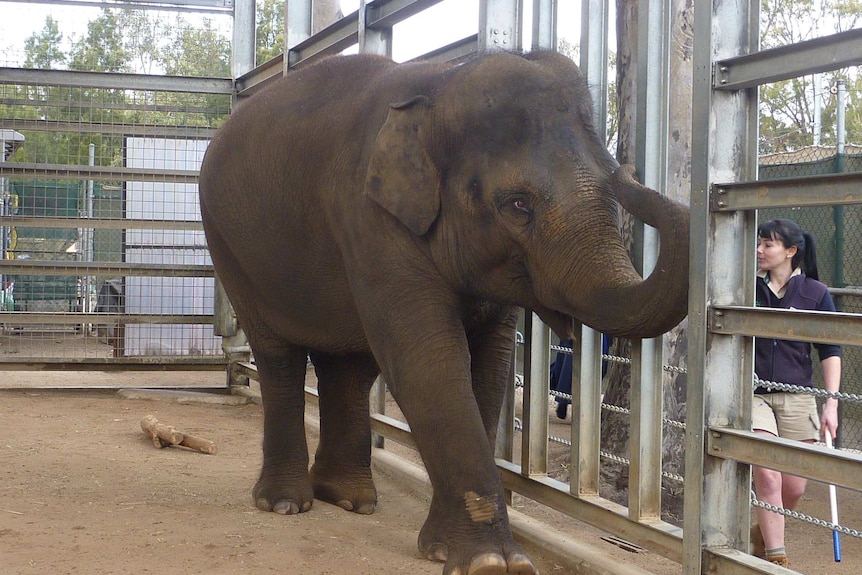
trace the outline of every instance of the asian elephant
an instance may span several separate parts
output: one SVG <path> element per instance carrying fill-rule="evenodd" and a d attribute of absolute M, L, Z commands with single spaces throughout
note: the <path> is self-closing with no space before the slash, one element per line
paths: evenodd
<path fill-rule="evenodd" d="M 444 575 L 534 574 L 535 566 L 512 539 L 501 480 L 494 462 L 494 437 L 510 374 L 518 305 L 533 310 L 562 337 L 572 332 L 573 319 L 618 337 L 653 337 L 673 328 L 687 313 L 689 209 L 635 182 L 631 167 L 619 167 L 594 130 L 589 90 L 578 68 L 566 57 L 550 53 L 489 53 L 458 64 L 396 63 L 376 55 L 338 56 L 289 74 L 242 104 L 211 140 L 199 176 L 201 213 L 212 260 L 250 342 L 259 373 L 264 409 L 263 466 L 252 494 L 258 508 L 287 515 L 309 511 L 314 497 L 359 513 L 372 513 L 377 501 L 370 466 L 369 388 L 381 372 L 410 426 L 434 489 L 429 514 L 418 536 L 422 555 L 445 563 Z M 617 203 L 659 230 L 661 247 L 655 271 L 645 280 L 634 270 L 619 232 Z M 319 379 L 320 439 L 310 471 L 304 424 L 304 382 L 308 355 Z"/>

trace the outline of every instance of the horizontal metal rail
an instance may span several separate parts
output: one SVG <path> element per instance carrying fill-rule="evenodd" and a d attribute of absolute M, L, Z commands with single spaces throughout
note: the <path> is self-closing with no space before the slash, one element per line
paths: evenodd
<path fill-rule="evenodd" d="M 173 170 L 79 165 L 11 162 L 0 162 L 0 176 L 26 177 L 33 179 L 40 178 L 105 181 L 167 182 L 174 183 L 197 183 L 199 172 L 191 170 Z"/>
<path fill-rule="evenodd" d="M 23 216 L 0 216 L 0 226 L 13 227 L 69 228 L 116 229 L 114 230 L 131 229 L 185 231 L 203 231 L 203 225 L 201 221 L 173 220 L 135 219 L 127 218 L 81 218 L 59 217 Z"/>
<path fill-rule="evenodd" d="M 0 260 L 0 273 L 7 274 L 64 276 L 81 276 L 88 275 L 111 276 L 156 277 L 214 277 L 213 265 L 123 263 L 58 261 L 12 260 Z"/>
<path fill-rule="evenodd" d="M 213 314 L 127 314 L 103 312 L 80 313 L 70 312 L 18 312 L 0 311 L 0 322 L 7 326 L 44 325 L 73 325 L 84 324 L 107 325 L 111 326 L 133 324 L 214 325 Z"/>
<path fill-rule="evenodd" d="M 67 86 L 93 89 L 142 90 L 232 95 L 234 91 L 234 81 L 229 78 L 215 78 L 182 76 L 168 76 L 110 72 L 91 72 L 64 70 L 49 70 L 22 68 L 0 68 L 0 84 L 24 84 L 46 86 Z"/>
<path fill-rule="evenodd" d="M 2 119 L 0 123 L 0 128 L 13 129 L 19 131 L 35 131 L 73 133 L 111 134 L 126 136 L 162 137 L 175 138 L 189 138 L 194 133 L 194 139 L 211 139 L 217 128 L 207 127 L 154 125 L 150 124 L 134 124 L 89 123 L 65 121 L 22 119 Z"/>
<path fill-rule="evenodd" d="M 822 175 L 737 183 L 714 184 L 710 191 L 710 210 L 716 212 L 725 212 L 776 207 L 797 207 L 854 204 L 862 203 L 862 173 L 842 173 L 844 174 Z"/>
<path fill-rule="evenodd" d="M 158 371 L 223 371 L 228 363 L 227 357 L 219 356 L 178 356 L 132 356 L 126 357 L 65 359 L 51 358 L 24 358 L 16 357 L 10 360 L 0 359 L 0 365 L 3 371 Z"/>
<path fill-rule="evenodd" d="M 856 29 L 832 35 L 745 55 L 716 62 L 714 66 L 713 88 L 721 90 L 735 90 L 742 89 L 816 73 L 830 71 L 862 64 L 862 29 Z"/>
<path fill-rule="evenodd" d="M 75 109 L 84 110 L 117 110 L 123 112 L 133 111 L 192 114 L 197 114 L 210 116 L 214 114 L 227 116 L 230 112 L 229 102 L 224 109 L 214 109 L 210 106 L 154 103 L 109 102 L 101 101 L 82 101 L 75 103 Z M 37 98 L 0 98 L 0 104 L 17 107 L 68 108 L 70 103 L 66 100 Z M 18 120 L 7 118 L 0 120 L 2 127 L 14 129 Z M 190 129 L 195 130 L 197 126 L 184 126 Z M 210 129 L 207 125 L 203 129 Z"/>
<path fill-rule="evenodd" d="M 359 13 L 357 11 L 343 17 L 307 39 L 288 49 L 288 67 L 293 69 L 316 60 L 323 56 L 336 54 L 358 43 L 359 33 L 358 29 L 359 21 Z"/>
<path fill-rule="evenodd" d="M 396 24 L 413 16 L 439 3 L 442 0 L 379 0 L 367 6 L 367 11 L 366 22 L 368 27 L 373 29 L 390 28 Z"/>
<path fill-rule="evenodd" d="M 745 430 L 721 427 L 710 427 L 707 439 L 707 450 L 710 455 L 807 477 L 813 480 L 836 485 L 862 492 L 862 476 L 859 472 L 862 461 L 862 455 L 839 450 L 830 450 L 803 442 L 789 440 L 777 437 L 769 437 Z"/>
<path fill-rule="evenodd" d="M 713 305 L 709 307 L 708 320 L 709 330 L 714 333 L 729 335 L 733 334 L 820 343 L 861 346 L 862 342 L 862 314 L 856 314 L 833 312 L 821 312 L 772 308 L 759 308 L 740 306 Z"/>
<path fill-rule="evenodd" d="M 182 12 L 232 15 L 234 0 L 2 0 L 6 2 L 18 2 L 34 4 L 63 5 L 80 7 L 84 6 L 102 9 L 110 8 L 148 10 L 166 10 Z"/>
<path fill-rule="evenodd" d="M 611 532 L 620 537 L 678 562 L 682 560 L 682 529 L 673 525 L 657 519 L 638 521 L 628 519 L 629 509 L 598 496 L 575 496 L 569 493 L 569 484 L 544 476 L 536 476 L 526 477 L 522 475 L 520 466 L 505 460 L 497 459 L 497 466 L 501 473 L 504 486 L 542 504 L 601 529 Z"/>
<path fill-rule="evenodd" d="M 253 94 L 268 86 L 273 82 L 281 78 L 284 72 L 284 54 L 281 53 L 237 78 L 235 84 L 237 95 L 245 97 Z"/>

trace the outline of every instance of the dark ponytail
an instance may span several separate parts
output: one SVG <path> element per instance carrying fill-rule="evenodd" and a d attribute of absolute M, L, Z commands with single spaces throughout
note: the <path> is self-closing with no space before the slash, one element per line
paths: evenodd
<path fill-rule="evenodd" d="M 806 232 L 794 221 L 787 219 L 775 219 L 761 223 L 758 227 L 758 237 L 765 239 L 771 239 L 781 241 L 785 248 L 797 247 L 797 251 L 791 261 L 792 269 L 800 268 L 809 277 L 819 281 L 819 275 L 817 267 L 816 250 L 814 241 L 810 233 Z"/>

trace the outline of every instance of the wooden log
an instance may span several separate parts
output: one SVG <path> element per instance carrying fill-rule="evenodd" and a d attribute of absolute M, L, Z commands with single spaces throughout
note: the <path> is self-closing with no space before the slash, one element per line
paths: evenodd
<path fill-rule="evenodd" d="M 216 454 L 216 448 L 214 442 L 206 439 L 186 434 L 180 444 L 181 445 L 201 452 L 207 454 Z"/>
<path fill-rule="evenodd" d="M 176 430 L 174 427 L 162 424 L 152 415 L 146 415 L 141 421 L 141 428 L 152 440 L 154 447 L 159 448 L 180 444 L 184 438 L 184 434 Z"/>
<path fill-rule="evenodd" d="M 215 444 L 211 441 L 206 439 L 186 434 L 177 430 L 172 426 L 166 425 L 161 423 L 152 415 L 146 415 L 141 421 L 141 428 L 153 442 L 154 447 L 160 448 L 179 445 L 193 449 L 206 454 L 216 454 L 216 449 Z"/>

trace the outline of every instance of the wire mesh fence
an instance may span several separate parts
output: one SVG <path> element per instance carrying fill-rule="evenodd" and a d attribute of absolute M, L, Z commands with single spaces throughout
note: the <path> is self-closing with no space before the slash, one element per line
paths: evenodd
<path fill-rule="evenodd" d="M 764 221 L 775 218 L 790 218 L 812 234 L 816 244 L 819 279 L 830 286 L 837 310 L 852 313 L 862 313 L 862 244 L 862 205 L 762 209 L 758 211 L 758 221 Z M 862 171 L 862 146 L 847 143 L 842 154 L 833 146 L 811 146 L 792 152 L 765 155 L 760 157 L 759 178 L 772 179 Z M 862 449 L 862 404 L 854 402 L 840 402 L 839 445 L 855 449 Z M 843 349 L 842 376 L 842 391 L 849 394 L 862 394 L 862 349 L 846 345 Z M 822 374 L 815 368 L 815 384 L 822 387 Z"/>
<path fill-rule="evenodd" d="M 229 76 L 229 42 L 211 18 L 162 11 L 80 10 L 48 14 L 35 25 L 42 25 L 16 48 L 0 45 L 1 65 L 11 66 L 0 80 L 0 199 L 0 281 L 3 289 L 0 310 L 0 362 L 11 363 L 46 359 L 78 361 L 124 358 L 186 357 L 222 359 L 220 339 L 213 334 L 213 275 L 200 220 L 197 195 L 197 172 L 209 139 L 230 112 L 230 82 L 194 82 L 194 76 Z M 101 72 L 180 74 L 188 78 L 160 78 L 131 75 L 109 76 Z M 67 71 L 95 73 L 81 78 Z M 150 43 L 131 50 L 148 37 Z"/>

